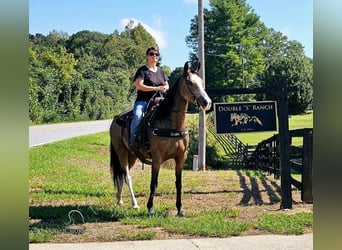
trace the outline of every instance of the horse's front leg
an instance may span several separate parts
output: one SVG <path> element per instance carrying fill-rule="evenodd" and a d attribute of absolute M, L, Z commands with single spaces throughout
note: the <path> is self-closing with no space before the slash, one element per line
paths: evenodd
<path fill-rule="evenodd" d="M 157 188 L 158 184 L 158 178 L 160 167 L 160 163 L 157 164 L 153 162 L 152 167 L 151 179 L 150 188 L 150 192 L 149 199 L 147 205 L 148 213 L 149 215 L 153 215 L 154 214 L 153 205 L 153 200 L 156 188 Z"/>
<path fill-rule="evenodd" d="M 125 181 L 129 188 L 130 193 L 131 197 L 131 200 L 133 207 L 138 209 L 139 207 L 139 206 L 135 197 L 135 195 L 133 189 L 132 179 L 130 175 L 130 172 L 128 167 L 126 167 L 126 172 Z"/>
<path fill-rule="evenodd" d="M 181 199 L 182 191 L 182 169 L 183 165 L 181 164 L 176 163 L 175 175 L 176 179 L 175 183 L 176 187 L 176 203 L 177 211 L 177 216 L 184 216 L 184 212 L 182 210 L 182 203 Z"/>

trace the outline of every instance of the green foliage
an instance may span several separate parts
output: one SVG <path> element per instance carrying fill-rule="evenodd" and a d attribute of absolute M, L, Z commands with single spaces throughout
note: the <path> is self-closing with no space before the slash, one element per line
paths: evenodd
<path fill-rule="evenodd" d="M 278 50 L 271 50 L 267 52 L 266 68 L 259 78 L 261 82 L 260 87 L 273 87 L 278 80 L 279 76 L 286 76 L 288 86 L 298 86 L 298 91 L 289 94 L 289 114 L 299 114 L 304 112 L 310 103 L 311 105 L 313 101 L 313 64 L 312 60 L 304 55 L 304 48 L 299 42 L 293 41 L 277 41 L 284 45 Z M 265 95 L 258 95 L 256 100 L 275 100 L 275 95 L 267 94 Z M 273 37 L 275 37 L 279 40 L 280 35 L 274 34 Z"/>
<path fill-rule="evenodd" d="M 222 147 L 216 139 L 208 133 L 207 133 L 206 156 L 206 165 L 211 166 L 215 166 L 215 168 L 220 168 L 227 165 L 227 156 Z M 198 129 L 199 125 L 198 114 L 194 114 L 192 115 L 187 115 L 187 121 L 186 121 L 188 129 L 191 131 L 190 136 L 190 142 L 188 150 L 187 157 L 184 168 L 187 169 L 192 169 L 193 165 L 193 156 L 198 154 L 198 139 L 199 141 Z"/>
<path fill-rule="evenodd" d="M 313 66 L 312 59 L 308 58 L 304 55 L 303 47 L 298 41 L 288 41 L 287 37 L 271 28 L 267 28 L 260 18 L 248 4 L 243 0 L 229 1 L 231 0 L 210 0 L 210 10 L 204 9 L 204 15 L 205 65 L 206 88 L 215 88 L 272 87 L 277 83 L 279 75 L 285 76 L 288 80 L 288 86 L 298 86 L 298 92 L 291 94 L 289 98 L 289 114 L 299 114 L 306 110 L 308 104 L 312 104 L 313 96 Z M 190 30 L 189 34 L 186 38 L 187 45 L 192 49 L 191 58 L 195 59 L 198 52 L 198 26 L 197 15 L 191 21 Z M 227 97 L 224 100 L 213 97 L 213 101 L 238 101 L 243 98 L 238 95 Z M 267 100 L 273 100 L 275 96 L 269 95 L 257 95 L 257 100 L 262 100 L 266 97 Z M 244 95 L 243 100 L 253 100 L 255 95 Z"/>
<path fill-rule="evenodd" d="M 29 36 L 29 122 L 34 124 L 67 121 L 107 119 L 131 107 L 135 97 L 135 87 L 132 80 L 135 72 L 138 67 L 145 63 L 145 52 L 147 47 L 156 46 L 155 39 L 141 26 L 133 27 L 127 26 L 124 32 L 120 34 L 116 31 L 109 35 L 85 30 L 76 33 L 69 37 L 64 33 L 53 32 L 46 36 L 39 34 Z"/>
<path fill-rule="evenodd" d="M 265 60 L 263 56 L 263 47 L 260 45 L 266 32 L 264 26 L 261 22 L 258 17 L 249 7 L 244 0 L 237 1 L 217 0 L 210 1 L 211 10 L 205 10 L 204 17 L 205 50 L 206 70 L 206 87 L 209 88 L 227 87 L 232 88 L 242 87 L 244 83 L 242 82 L 244 77 L 245 84 L 254 82 L 258 72 L 262 71 Z M 190 33 L 186 40 L 188 44 L 194 50 L 193 57 L 197 52 L 198 41 L 197 26 L 197 16 L 192 21 Z M 244 71 L 242 76 L 242 67 L 244 67 Z"/>
<path fill-rule="evenodd" d="M 34 124 L 84 120 L 107 119 L 131 107 L 135 97 L 135 87 L 132 80 L 135 72 L 138 67 L 145 63 L 146 47 L 157 46 L 156 42 L 140 23 L 135 27 L 133 21 L 127 24 L 124 31 L 120 33 L 116 30 L 111 34 L 105 34 L 94 31 L 82 30 L 70 36 L 66 33 L 53 30 L 46 36 L 39 34 L 29 36 L 29 123 Z M 287 37 L 271 28 L 267 28 L 254 11 L 244 0 L 210 0 L 211 10 L 204 9 L 205 65 L 205 75 L 206 88 L 272 87 L 277 82 L 278 76 L 282 75 L 287 78 L 289 86 L 298 86 L 298 91 L 289 95 L 289 108 L 290 114 L 301 114 L 313 100 L 313 61 L 304 55 L 303 47 L 298 41 L 288 41 Z M 190 22 L 189 34 L 185 39 L 187 45 L 192 49 L 189 60 L 197 60 L 198 48 L 198 21 L 196 15 Z M 164 69 L 170 77 L 170 86 L 174 83 L 182 72 L 182 66 L 173 70 L 163 64 Z M 272 100 L 275 96 L 267 95 L 243 95 L 244 100 Z M 242 96 L 236 95 L 223 98 L 211 98 L 216 102 L 241 100 Z M 194 108 L 189 104 L 189 110 L 195 112 Z M 162 55 L 158 64 L 162 64 Z"/>

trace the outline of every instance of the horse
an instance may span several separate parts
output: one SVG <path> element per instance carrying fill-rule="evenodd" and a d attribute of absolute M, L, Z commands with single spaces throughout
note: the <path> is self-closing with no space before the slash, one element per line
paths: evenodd
<path fill-rule="evenodd" d="M 145 129 L 147 139 L 149 143 L 149 148 L 139 147 L 137 152 L 132 151 L 129 147 L 129 125 L 124 126 L 118 120 L 120 115 L 114 117 L 110 126 L 110 170 L 114 185 L 117 190 L 116 196 L 118 205 L 122 205 L 122 190 L 125 181 L 129 189 L 133 208 L 139 208 L 133 189 L 132 179 L 130 175 L 130 170 L 137 160 L 138 156 L 143 156 L 150 160 L 151 169 L 150 192 L 147 204 L 148 214 L 153 216 L 153 201 L 158 182 L 158 177 L 161 165 L 165 160 L 174 159 L 175 163 L 175 168 L 176 204 L 178 216 L 183 216 L 181 197 L 182 181 L 182 174 L 183 166 L 185 162 L 187 149 L 189 145 L 189 133 L 185 125 L 186 114 L 189 102 L 193 103 L 199 107 L 204 111 L 210 109 L 212 102 L 203 87 L 203 81 L 198 74 L 200 67 L 200 62 L 196 63 L 191 70 L 187 61 L 183 66 L 183 71 L 176 82 L 168 91 L 163 100 L 155 110 L 153 117 Z"/>

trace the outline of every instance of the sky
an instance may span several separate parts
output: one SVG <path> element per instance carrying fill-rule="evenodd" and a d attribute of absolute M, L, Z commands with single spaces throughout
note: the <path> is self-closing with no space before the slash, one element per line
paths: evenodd
<path fill-rule="evenodd" d="M 185 38 L 189 33 L 191 21 L 198 13 L 198 0 L 192 0 L 154 1 L 125 0 L 29 0 L 29 33 L 34 34 L 39 33 L 47 35 L 54 30 L 68 33 L 68 36 L 83 30 L 95 31 L 107 34 L 111 34 L 116 30 L 122 32 L 129 19 L 133 19 L 137 23 L 141 23 L 150 34 L 155 38 L 162 56 L 162 65 L 167 65 L 173 70 L 177 67 L 182 67 L 187 60 L 191 49 L 186 46 Z M 277 31 L 281 32 L 288 37 L 288 40 L 295 40 L 300 42 L 304 47 L 305 54 L 309 57 L 313 58 L 313 0 L 247 0 L 247 2 L 268 28 L 272 28 Z M 203 4 L 205 8 L 209 8 L 209 0 L 203 0 Z"/>

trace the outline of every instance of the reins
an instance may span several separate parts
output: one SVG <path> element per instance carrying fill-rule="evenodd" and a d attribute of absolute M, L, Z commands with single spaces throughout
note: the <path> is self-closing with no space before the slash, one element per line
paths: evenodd
<path fill-rule="evenodd" d="M 153 136 L 168 137 L 183 137 L 189 134 L 191 132 L 187 129 L 183 130 L 176 129 L 158 128 L 154 128 L 153 125 L 154 121 L 156 117 L 155 114 L 159 106 L 158 106 L 151 115 L 151 119 L 150 120 L 147 124 L 153 129 L 152 132 Z M 188 80 L 188 75 L 185 80 L 185 85 L 187 89 L 191 95 L 194 101 L 194 105 L 195 103 L 197 107 L 198 105 L 197 100 L 195 96 L 191 90 L 188 85 L 190 80 Z M 170 110 L 170 113 L 185 113 L 188 111 L 186 110 Z M 194 73 L 198 73 L 196 72 L 191 72 Z M 155 96 L 157 94 L 156 92 Z"/>

